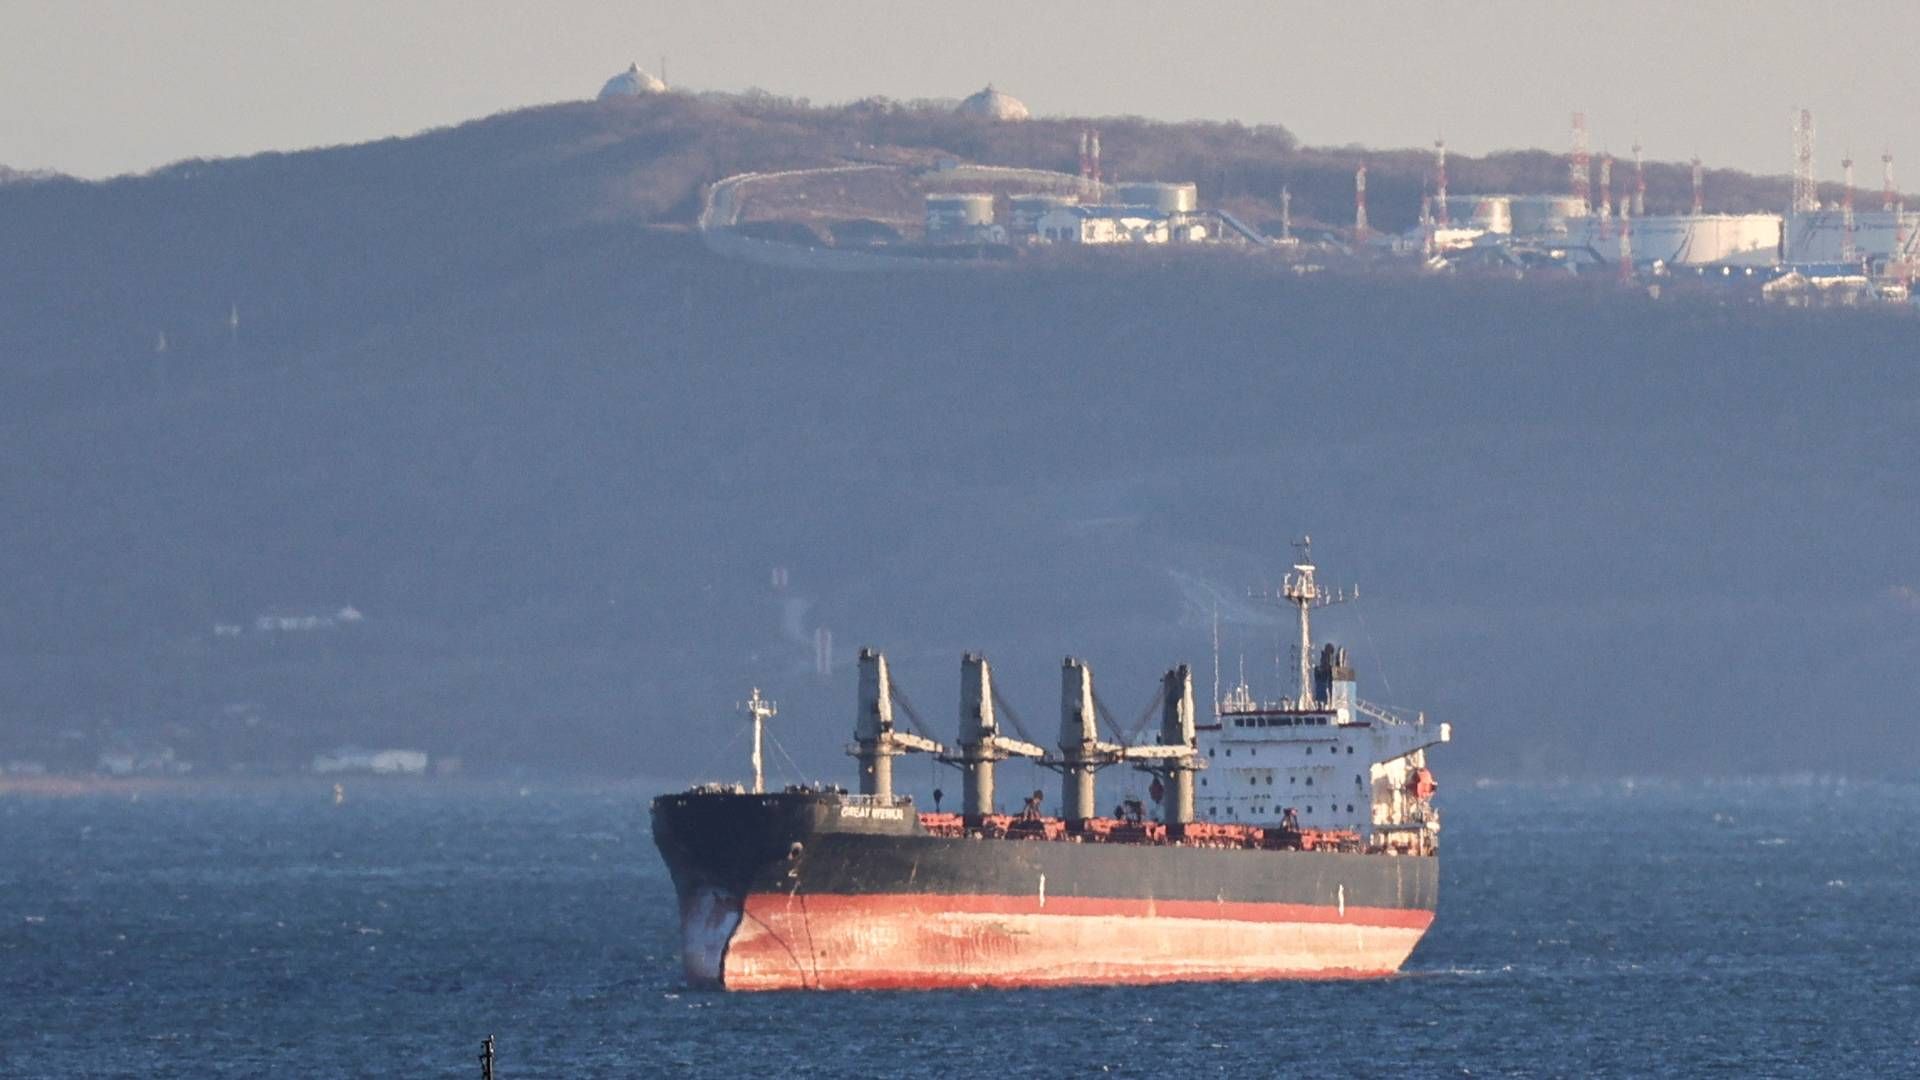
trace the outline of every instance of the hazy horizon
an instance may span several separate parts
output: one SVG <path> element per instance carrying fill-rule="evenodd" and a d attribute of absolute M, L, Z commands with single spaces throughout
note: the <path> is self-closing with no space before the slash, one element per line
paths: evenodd
<path fill-rule="evenodd" d="M 0 38 L 0 114 L 11 137 L 0 142 L 0 165 L 93 178 L 145 171 L 174 161 L 353 143 L 443 126 L 507 110 L 594 96 L 604 79 L 634 61 L 689 90 L 761 89 L 829 104 L 878 95 L 901 99 L 960 97 L 990 82 L 1022 98 L 1039 115 L 1124 115 L 1284 124 L 1309 145 L 1418 146 L 1442 134 L 1457 153 L 1566 146 L 1569 112 L 1587 112 L 1594 150 L 1625 159 L 1637 139 L 1656 162 L 1700 156 L 1711 167 L 1778 175 L 1789 170 L 1789 110 L 1815 110 L 1821 178 L 1839 180 L 1842 155 L 1852 152 L 1860 187 L 1878 189 L 1882 151 L 1920 170 L 1920 139 L 1900 111 L 1920 84 L 1904 48 L 1920 29 L 1920 8 L 1852 2 L 1823 9 L 1822 27 L 1879 28 L 1872 34 L 1810 31 L 1802 9 L 1713 2 L 1674 7 L 1646 2 L 1550 9 L 1504 0 L 1471 9 L 1393 4 L 1212 5 L 1207 8 L 1060 4 L 1033 11 L 1010 3 L 914 7 L 848 2 L 766 9 L 750 4 L 567 3 L 534 9 L 436 0 L 394 8 L 357 0 L 320 9 L 273 9 L 227 0 L 161 7 L 12 0 L 4 8 L 12 32 Z"/>

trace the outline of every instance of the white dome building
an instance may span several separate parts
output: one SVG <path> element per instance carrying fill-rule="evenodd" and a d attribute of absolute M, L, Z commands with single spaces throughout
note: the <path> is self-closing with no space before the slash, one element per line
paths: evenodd
<path fill-rule="evenodd" d="M 602 100 L 645 96 L 665 92 L 668 88 L 662 80 L 640 69 L 636 62 L 626 70 L 614 76 L 605 83 L 598 96 Z"/>
<path fill-rule="evenodd" d="M 1029 119 L 1030 113 L 1026 105 L 1017 98 L 999 91 L 990 84 L 982 90 L 964 99 L 956 110 L 959 114 L 1003 121 L 1021 121 Z"/>

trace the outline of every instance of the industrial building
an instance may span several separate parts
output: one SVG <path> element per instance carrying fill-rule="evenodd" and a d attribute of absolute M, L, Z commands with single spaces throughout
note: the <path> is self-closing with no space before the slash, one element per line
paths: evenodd
<path fill-rule="evenodd" d="M 1149 207 L 1120 205 L 1098 206 L 1075 205 L 1056 208 L 1040 215 L 1036 223 L 1037 238 L 1044 242 L 1087 244 L 1145 243 L 1167 243 L 1174 237 L 1169 217 Z"/>
<path fill-rule="evenodd" d="M 1008 232 L 1010 237 L 1017 241 L 1034 239 L 1037 235 L 1039 218 L 1051 211 L 1077 205 L 1079 199 L 1073 195 L 1043 194 L 1014 195 L 1009 202 Z"/>
<path fill-rule="evenodd" d="M 1114 201 L 1084 205 L 1073 195 L 1039 193 L 1010 196 L 1006 225 L 996 223 L 996 199 L 991 193 L 938 193 L 925 196 L 925 236 L 930 244 L 1000 243 L 1009 240 L 1032 243 L 1104 244 L 1198 242 L 1214 237 L 1213 214 L 1198 210 L 1197 185 L 1191 182 L 1132 182 L 1104 186 Z"/>
<path fill-rule="evenodd" d="M 925 199 L 925 232 L 928 243 L 947 244 L 997 243 L 1006 241 L 1006 231 L 995 224 L 995 197 L 991 192 L 929 194 Z"/>

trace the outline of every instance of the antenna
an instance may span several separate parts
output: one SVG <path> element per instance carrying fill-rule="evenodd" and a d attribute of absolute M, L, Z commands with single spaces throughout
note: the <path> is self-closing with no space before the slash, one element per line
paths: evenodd
<path fill-rule="evenodd" d="M 1794 118 L 1793 135 L 1795 165 L 1792 194 L 1792 209 L 1797 212 L 1809 212 L 1819 209 L 1817 183 L 1814 177 L 1814 153 L 1815 131 L 1812 111 L 1802 108 Z"/>
<path fill-rule="evenodd" d="M 1696 216 L 1703 214 L 1704 210 L 1704 177 L 1701 159 L 1697 155 L 1691 161 L 1692 195 L 1692 214 Z"/>
<path fill-rule="evenodd" d="M 1572 150 L 1569 161 L 1572 195 L 1580 204 L 1578 212 L 1583 215 L 1591 213 L 1590 164 L 1586 118 L 1583 112 L 1573 112 L 1571 121 L 1572 133 Z"/>
<path fill-rule="evenodd" d="M 740 705 L 750 716 L 752 727 L 752 746 L 753 794 L 764 794 L 764 780 L 762 746 L 764 722 L 778 714 L 775 702 L 762 697 L 759 690 L 754 687 L 748 700 Z"/>
<path fill-rule="evenodd" d="M 1220 709 L 1220 646 L 1219 623 L 1219 609 L 1217 599 L 1213 609 L 1212 632 L 1213 660 L 1213 702 L 1214 714 L 1218 716 Z"/>

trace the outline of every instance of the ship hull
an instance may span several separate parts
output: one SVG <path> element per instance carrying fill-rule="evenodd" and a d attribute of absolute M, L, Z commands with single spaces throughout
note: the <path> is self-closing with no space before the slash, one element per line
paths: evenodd
<path fill-rule="evenodd" d="M 654 831 L 678 891 L 686 979 L 693 985 L 739 990 L 1003 987 L 1191 981 L 1382 977 L 1397 971 L 1433 919 L 1437 859 L 1420 857 L 927 835 L 910 812 L 897 819 L 848 818 L 833 796 L 689 795 L 664 797 L 654 805 Z"/>

